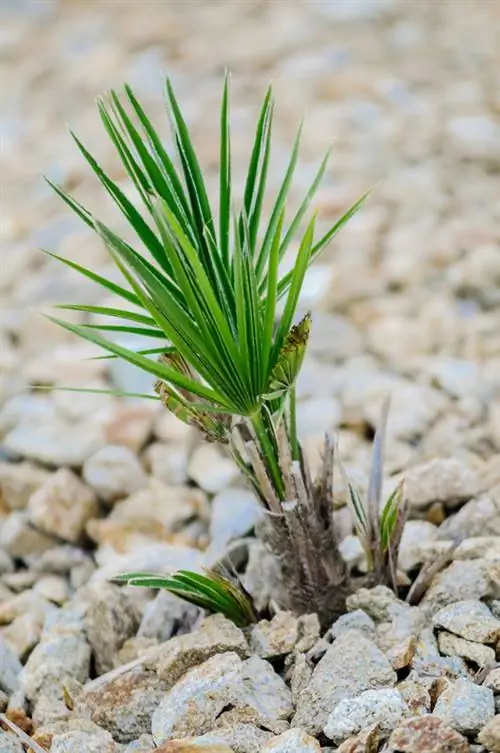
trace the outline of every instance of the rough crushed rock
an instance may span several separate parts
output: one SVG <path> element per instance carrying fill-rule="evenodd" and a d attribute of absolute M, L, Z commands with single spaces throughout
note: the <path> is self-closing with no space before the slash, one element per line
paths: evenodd
<path fill-rule="evenodd" d="M 500 751 L 500 671 L 495 665 L 500 629 L 500 241 L 497 188 L 500 162 L 498 7 L 495 3 L 428 3 L 399 3 L 389 0 L 204 3 L 115 1 L 110 3 L 17 0 L 2 7 L 2 49 L 6 86 L 1 125 L 3 197 L 0 338 L 0 709 L 50 753 L 261 753 L 336 751 L 340 753 L 479 753 Z M 126 192 L 131 188 L 103 132 L 94 105 L 95 96 L 128 80 L 160 128 L 168 129 L 161 99 L 160 72 L 172 75 L 213 190 L 217 184 L 217 116 L 222 72 L 226 65 L 233 69 L 234 176 L 241 184 L 260 97 L 271 78 L 275 83 L 277 106 L 271 188 L 279 186 L 296 123 L 307 109 L 302 158 L 292 193 L 297 200 L 311 183 L 313 165 L 334 138 L 333 166 L 318 197 L 320 226 L 324 228 L 365 190 L 384 177 L 367 206 L 341 234 L 307 278 L 302 306 L 314 312 L 313 336 L 298 387 L 300 432 L 313 468 L 319 465 L 323 431 L 338 430 L 341 460 L 362 488 L 366 483 L 370 437 L 386 393 L 392 396 L 387 448 L 387 492 L 405 475 L 411 519 L 403 539 L 399 568 L 410 583 L 421 566 L 460 540 L 450 565 L 435 576 L 419 607 L 411 608 L 384 588 L 362 590 L 349 599 L 349 612 L 321 635 L 315 618 L 281 614 L 243 632 L 219 616 L 204 621 L 199 612 L 168 595 L 110 585 L 109 577 L 124 570 L 198 569 L 216 563 L 228 552 L 259 607 L 267 607 L 277 569 L 252 532 L 261 513 L 230 462 L 213 446 L 202 445 L 181 422 L 153 404 L 93 394 L 32 391 L 32 384 L 87 386 L 140 392 L 150 389 L 149 378 L 117 360 L 91 360 L 97 351 L 50 324 L 36 312 L 60 302 L 112 305 L 104 292 L 40 253 L 40 247 L 112 275 L 104 248 L 36 176 L 42 171 L 119 231 L 121 219 L 102 196 L 64 129 L 68 121 Z M 365 562 L 345 507 L 336 512 L 345 557 L 356 573 L 363 574 Z M 22 743 L 8 728 L 0 729 L 0 753 L 22 753 Z M 340 486 L 335 500 L 341 506 L 346 492 Z"/>

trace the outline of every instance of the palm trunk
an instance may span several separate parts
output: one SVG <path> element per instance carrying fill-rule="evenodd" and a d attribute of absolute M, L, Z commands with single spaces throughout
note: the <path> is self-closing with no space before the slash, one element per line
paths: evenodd
<path fill-rule="evenodd" d="M 306 458 L 281 421 L 274 435 L 261 436 L 262 425 L 259 420 L 256 432 L 239 426 L 251 470 L 247 469 L 254 487 L 268 512 L 258 527 L 258 534 L 277 559 L 281 573 L 282 593 L 277 595 L 278 602 L 297 614 L 317 613 L 322 626 L 328 627 L 344 610 L 349 583 L 347 568 L 340 554 L 333 524 L 333 475 L 334 449 L 331 437 L 326 436 L 321 474 L 313 483 Z M 274 462 L 269 462 L 269 454 L 272 450 Z M 238 461 L 241 467 L 242 459 L 236 451 Z M 299 458 L 294 460 L 294 449 Z M 275 475 L 279 468 L 279 480 Z"/>

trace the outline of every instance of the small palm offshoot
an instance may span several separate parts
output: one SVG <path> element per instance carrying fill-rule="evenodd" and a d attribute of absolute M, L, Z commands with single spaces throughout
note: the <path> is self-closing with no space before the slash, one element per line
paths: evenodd
<path fill-rule="evenodd" d="M 403 496 L 403 481 L 398 485 L 382 505 L 383 463 L 385 438 L 389 406 L 389 399 L 384 402 L 381 418 L 374 437 L 372 455 L 372 461 L 366 498 L 364 500 L 354 485 L 348 478 L 341 464 L 341 470 L 348 493 L 348 501 L 353 517 L 356 530 L 365 553 L 369 573 L 368 582 L 390 585 L 396 594 L 398 593 L 398 582 L 397 565 L 401 540 L 408 513 L 407 504 Z"/>
<path fill-rule="evenodd" d="M 58 186 L 54 189 L 85 223 L 99 234 L 124 280 L 123 286 L 69 260 L 55 256 L 116 296 L 116 307 L 70 304 L 61 307 L 107 317 L 106 322 L 77 325 L 54 319 L 60 325 L 151 374 L 156 380 L 156 397 L 180 419 L 202 431 L 208 440 L 226 444 L 268 513 L 259 532 L 280 561 L 283 587 L 276 600 L 297 612 L 316 611 L 326 624 L 342 609 L 348 575 L 339 553 L 332 521 L 333 442 L 326 440 L 322 473 L 313 483 L 296 434 L 295 382 L 303 360 L 310 329 L 309 315 L 296 323 L 297 305 L 308 266 L 361 206 L 367 195 L 358 200 L 321 238 L 315 238 L 315 216 L 305 218 L 312 200 L 326 170 L 327 154 L 297 210 L 286 222 L 286 204 L 298 158 L 301 127 L 293 145 L 289 162 L 266 222 L 262 216 L 269 166 L 274 105 L 271 90 L 266 93 L 257 124 L 240 210 L 233 209 L 229 115 L 229 83 L 226 77 L 221 103 L 219 192 L 216 210 L 209 202 L 202 170 L 170 81 L 166 85 L 166 97 L 176 155 L 175 162 L 128 85 L 120 97 L 114 91 L 99 103 L 99 112 L 105 128 L 138 194 L 140 210 L 101 167 L 75 135 L 78 148 L 135 233 L 136 243 L 126 242 Z M 151 347 L 136 351 L 105 337 L 106 332 L 140 335 L 151 339 Z M 280 263 L 304 226 L 292 270 L 281 275 Z"/>

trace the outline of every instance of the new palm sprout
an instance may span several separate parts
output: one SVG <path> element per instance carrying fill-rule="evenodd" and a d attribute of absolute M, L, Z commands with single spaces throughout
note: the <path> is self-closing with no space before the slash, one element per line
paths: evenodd
<path fill-rule="evenodd" d="M 101 238 L 124 280 L 120 285 L 64 258 L 56 257 L 115 295 L 115 307 L 69 304 L 61 307 L 116 319 L 116 324 L 102 323 L 74 324 L 54 318 L 57 324 L 102 347 L 110 356 L 121 358 L 151 374 L 157 398 L 181 420 L 200 429 L 208 440 L 226 445 L 267 511 L 260 533 L 280 562 L 283 587 L 279 602 L 299 612 L 316 611 L 326 623 L 342 608 L 346 585 L 346 571 L 338 550 L 332 519 L 333 442 L 326 438 L 323 467 L 318 479 L 313 481 L 297 435 L 295 384 L 304 357 L 311 325 L 309 314 L 297 322 L 297 309 L 307 268 L 365 201 L 364 195 L 322 237 L 316 237 L 315 215 L 309 216 L 309 207 L 328 165 L 326 155 L 296 212 L 286 219 L 287 201 L 298 159 L 301 127 L 297 134 L 285 173 L 266 221 L 263 212 L 270 159 L 274 103 L 269 89 L 260 112 L 246 177 L 242 205 L 236 211 L 232 193 L 229 82 L 226 77 L 221 102 L 219 185 L 217 207 L 210 204 L 203 173 L 170 81 L 165 85 L 175 158 L 169 152 L 128 85 L 121 96 L 113 92 L 98 103 L 101 120 L 137 192 L 140 209 L 120 190 L 75 135 L 77 147 L 134 231 L 136 242 L 128 243 L 59 187 L 53 186 L 60 196 Z M 135 351 L 106 337 L 106 332 L 140 335 L 151 340 L 151 347 Z M 281 274 L 281 263 L 300 233 L 293 269 Z"/>

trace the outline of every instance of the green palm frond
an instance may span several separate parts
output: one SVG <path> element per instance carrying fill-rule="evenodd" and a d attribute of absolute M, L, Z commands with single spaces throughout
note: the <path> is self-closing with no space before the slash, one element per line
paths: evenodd
<path fill-rule="evenodd" d="M 127 243 L 60 187 L 53 187 L 73 211 L 100 236 L 125 282 L 121 286 L 85 267 L 51 253 L 55 257 L 116 296 L 115 306 L 100 306 L 71 303 L 61 307 L 87 313 L 93 321 L 77 325 L 54 319 L 60 325 L 103 348 L 109 357 L 119 357 L 154 375 L 161 383 L 161 396 L 168 408 L 188 422 L 205 425 L 205 434 L 224 437 L 226 427 L 213 414 L 253 417 L 268 395 L 285 394 L 291 389 L 302 361 L 306 344 L 294 343 L 294 318 L 308 265 L 363 203 L 366 195 L 347 211 L 319 241 L 315 239 L 315 217 L 306 224 L 293 269 L 280 277 L 279 264 L 299 231 L 326 170 L 328 154 L 321 163 L 313 181 L 287 227 L 285 223 L 285 209 L 298 160 L 301 125 L 267 222 L 262 221 L 270 156 L 274 102 L 271 89 L 267 90 L 258 120 L 244 188 L 243 204 L 238 212 L 233 211 L 231 157 L 229 80 L 226 76 L 223 89 L 220 118 L 219 194 L 216 210 L 211 205 L 199 160 L 170 80 L 166 81 L 166 98 L 175 155 L 169 155 L 164 143 L 128 85 L 121 96 L 114 91 L 97 103 L 102 123 L 137 193 L 141 212 L 78 138 L 72 135 L 80 152 L 133 230 L 135 241 Z M 136 352 L 105 337 L 105 333 L 125 333 L 153 339 L 152 347 Z M 153 357 L 168 350 L 177 353 L 189 367 L 189 373 Z M 284 298 L 283 314 L 276 328 L 278 299 Z M 199 416 L 212 414 L 211 420 Z"/>
<path fill-rule="evenodd" d="M 251 598 L 241 586 L 230 579 L 212 570 L 207 571 L 206 576 L 189 571 L 179 570 L 170 576 L 142 573 L 127 573 L 116 576 L 113 580 L 127 585 L 166 590 L 183 599 L 212 613 L 221 613 L 240 627 L 244 627 L 256 621 L 257 615 Z"/>

